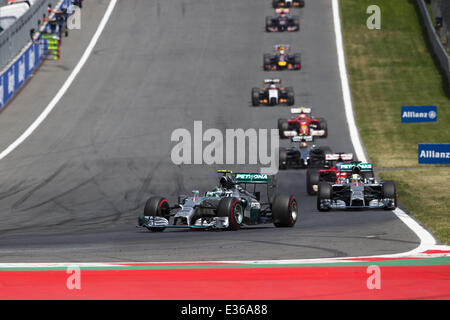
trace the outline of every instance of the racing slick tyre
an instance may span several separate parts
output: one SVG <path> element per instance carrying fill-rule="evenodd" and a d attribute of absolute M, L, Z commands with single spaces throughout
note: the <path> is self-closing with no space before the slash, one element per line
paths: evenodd
<path fill-rule="evenodd" d="M 281 139 L 286 139 L 288 138 L 284 135 L 284 131 L 289 131 L 289 122 L 288 124 L 287 119 L 278 119 L 278 125 L 279 135 Z"/>
<path fill-rule="evenodd" d="M 320 137 L 325 138 L 326 138 L 328 134 L 327 125 L 327 124 L 326 120 L 322 118 L 318 118 L 319 122 L 319 130 L 324 130 L 324 132 L 325 132 L 323 136 Z"/>
<path fill-rule="evenodd" d="M 299 0 L 299 8 L 304 8 L 305 6 L 305 0 Z"/>
<path fill-rule="evenodd" d="M 271 55 L 269 54 L 264 54 L 263 59 L 263 69 L 266 70 L 270 70 L 271 68 L 272 63 L 270 62 L 272 62 Z"/>
<path fill-rule="evenodd" d="M 294 91 L 292 87 L 288 87 L 290 88 L 287 88 L 287 105 L 290 106 L 294 105 L 295 101 L 294 95 Z"/>
<path fill-rule="evenodd" d="M 257 88 L 253 88 L 252 91 L 252 105 L 255 106 L 259 106 L 260 102 L 259 97 L 259 89 Z"/>
<path fill-rule="evenodd" d="M 228 217 L 229 225 L 229 230 L 239 230 L 244 218 L 244 209 L 241 203 L 237 198 L 231 197 L 227 197 L 221 199 L 218 205 L 217 210 L 217 217 Z"/>
<path fill-rule="evenodd" d="M 156 217 L 156 216 L 165 218 L 165 219 L 169 220 L 170 216 L 170 207 L 168 202 L 165 198 L 159 197 L 151 197 L 146 203 L 144 210 L 144 216 L 149 216 Z M 154 232 L 160 232 L 164 231 L 165 227 L 148 227 L 147 229 Z"/>
<path fill-rule="evenodd" d="M 307 191 L 308 195 L 316 195 L 317 193 L 314 189 L 314 185 L 318 186 L 320 182 L 320 174 L 314 169 L 309 169 L 307 170 L 306 179 Z"/>
<path fill-rule="evenodd" d="M 272 210 L 273 222 L 276 227 L 293 227 L 297 220 L 299 213 L 298 205 L 296 200 L 294 196 L 278 195 L 275 199 L 272 205 Z"/>
<path fill-rule="evenodd" d="M 295 26 L 296 28 L 295 32 L 296 31 L 299 31 L 300 29 L 300 20 L 298 16 L 294 16 L 292 17 L 293 19 L 292 26 Z"/>
<path fill-rule="evenodd" d="M 279 151 L 279 169 L 282 170 L 286 170 L 287 168 L 287 152 L 285 148 L 280 148 Z"/>
<path fill-rule="evenodd" d="M 278 2 L 280 1 L 276 0 L 273 0 L 272 3 L 274 9 L 278 8 Z"/>
<path fill-rule="evenodd" d="M 320 182 L 319 184 L 319 188 L 317 196 L 317 209 L 322 212 L 331 210 L 329 209 L 331 208 L 325 208 L 327 209 L 322 208 L 320 204 L 321 204 L 321 200 L 331 200 L 332 196 L 332 188 L 330 184 L 325 182 Z"/>
<path fill-rule="evenodd" d="M 382 198 L 384 199 L 391 198 L 389 199 L 394 199 L 394 207 L 386 207 L 383 209 L 388 210 L 392 210 L 396 208 L 397 208 L 397 200 L 396 187 L 394 182 L 392 181 L 384 181 L 382 184 Z"/>
<path fill-rule="evenodd" d="M 272 32 L 268 29 L 272 26 L 272 17 L 268 16 L 267 16 L 265 20 L 266 30 L 266 32 Z"/>
<path fill-rule="evenodd" d="M 295 54 L 294 57 L 294 64 L 296 65 L 300 65 L 300 68 L 298 69 L 301 69 L 301 55 L 299 54 Z"/>

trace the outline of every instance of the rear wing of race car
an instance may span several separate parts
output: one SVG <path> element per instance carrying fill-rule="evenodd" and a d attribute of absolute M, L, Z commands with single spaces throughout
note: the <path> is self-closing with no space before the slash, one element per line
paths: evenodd
<path fill-rule="evenodd" d="M 264 84 L 281 84 L 281 80 L 279 79 L 265 79 L 264 82 Z"/>
<path fill-rule="evenodd" d="M 289 51 L 291 47 L 289 44 L 278 44 L 274 46 L 274 50 L 277 51 L 281 49 L 283 49 L 287 51 Z"/>
<path fill-rule="evenodd" d="M 351 153 L 346 154 L 342 153 L 338 153 L 336 154 L 326 154 L 325 156 L 325 160 L 330 161 L 352 161 L 353 159 L 353 154 Z"/>
<path fill-rule="evenodd" d="M 288 14 L 290 11 L 290 9 L 288 8 L 277 8 L 276 10 L 275 8 L 275 13 L 281 14 L 282 13 Z"/>
<path fill-rule="evenodd" d="M 368 172 L 373 171 L 373 165 L 370 163 L 355 163 L 351 164 L 342 164 L 341 167 L 341 171 L 344 172 L 357 172 L 359 171 L 364 172 Z"/>
<path fill-rule="evenodd" d="M 302 113 L 309 114 L 311 113 L 311 108 L 307 108 L 301 107 L 299 108 L 291 108 L 291 114 L 298 114 Z"/>
<path fill-rule="evenodd" d="M 253 191 L 252 191 L 255 196 L 257 194 L 256 189 L 256 185 L 267 185 L 267 198 L 270 204 L 274 202 L 277 192 L 277 175 L 271 175 L 256 173 L 235 173 L 233 175 L 234 181 L 238 184 L 242 185 L 246 188 L 249 184 L 254 186 Z"/>

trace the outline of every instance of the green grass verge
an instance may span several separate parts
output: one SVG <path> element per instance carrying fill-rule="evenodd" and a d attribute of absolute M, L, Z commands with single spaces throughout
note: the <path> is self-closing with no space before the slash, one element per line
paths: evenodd
<path fill-rule="evenodd" d="M 383 179 L 395 181 L 398 185 L 399 201 L 444 243 L 450 245 L 450 214 L 449 210 L 450 166 L 432 166 L 418 165 L 418 143 L 450 143 L 450 101 L 444 90 L 443 80 L 428 48 L 426 36 L 414 1 L 406 0 L 340 0 L 341 12 L 348 71 L 349 72 L 357 125 L 367 151 L 376 168 L 402 168 L 402 170 L 382 171 L 380 175 Z M 401 124 L 400 111 L 402 105 L 438 105 L 438 123 Z M 366 12 L 367 6 L 377 4 L 381 9 L 381 30 L 367 30 L 366 21 L 369 16 Z M 419 167 L 423 170 L 407 169 Z"/>

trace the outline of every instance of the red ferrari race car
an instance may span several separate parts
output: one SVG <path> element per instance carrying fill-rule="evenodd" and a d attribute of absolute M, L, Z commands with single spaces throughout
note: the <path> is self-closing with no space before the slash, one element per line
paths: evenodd
<path fill-rule="evenodd" d="M 348 178 L 351 173 L 341 171 L 340 168 L 343 163 L 351 163 L 353 160 L 353 154 L 349 153 L 338 153 L 334 154 L 326 154 L 325 157 L 327 164 L 324 168 L 318 170 L 316 169 L 308 169 L 306 176 L 306 183 L 307 193 L 310 195 L 316 195 L 318 191 L 319 182 L 324 181 L 329 182 L 335 184 L 339 184 L 343 182 Z M 373 178 L 373 171 L 364 173 L 364 178 L 368 179 Z"/>
<path fill-rule="evenodd" d="M 322 118 L 316 118 L 311 116 L 311 108 L 292 108 L 290 113 L 298 115 L 290 119 L 278 119 L 278 124 L 279 134 L 281 139 L 285 139 L 289 137 L 293 137 L 298 135 L 307 136 L 326 138 L 328 134 L 327 126 L 327 122 Z"/>
<path fill-rule="evenodd" d="M 292 54 L 290 50 L 291 49 L 290 45 L 284 44 L 274 45 L 274 53 L 271 54 L 269 53 L 264 54 L 263 59 L 263 66 L 264 70 L 268 71 L 283 70 L 301 70 L 301 57 L 299 53 Z"/>
<path fill-rule="evenodd" d="M 298 7 L 303 8 L 305 5 L 305 0 L 274 0 L 272 1 L 273 5 L 273 8 L 281 8 Z"/>

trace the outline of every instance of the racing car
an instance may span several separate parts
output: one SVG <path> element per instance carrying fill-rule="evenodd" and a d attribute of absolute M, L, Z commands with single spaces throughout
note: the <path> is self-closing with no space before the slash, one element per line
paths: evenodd
<path fill-rule="evenodd" d="M 273 0 L 273 8 L 281 8 L 298 7 L 303 8 L 305 5 L 305 0 Z"/>
<path fill-rule="evenodd" d="M 292 87 L 281 87 L 281 79 L 264 79 L 264 88 L 252 88 L 251 97 L 253 106 L 258 106 L 261 104 L 269 105 L 272 106 L 282 104 L 286 104 L 291 107 L 295 101 L 294 95 L 294 91 Z"/>
<path fill-rule="evenodd" d="M 289 119 L 278 119 L 278 126 L 280 138 L 283 139 L 299 135 L 317 137 L 326 138 L 328 134 L 327 126 L 327 122 L 322 118 L 316 118 L 311 116 L 311 108 L 291 108 L 291 114 L 297 115 Z"/>
<path fill-rule="evenodd" d="M 369 163 L 354 163 L 352 164 L 341 164 L 341 172 L 347 172 L 350 176 L 339 183 L 331 183 L 324 181 L 320 182 L 317 197 L 317 209 L 320 211 L 328 211 L 332 209 L 375 209 L 394 210 L 397 206 L 396 184 L 392 181 L 377 182 L 374 178 L 365 178 L 364 173 L 369 172 L 373 172 L 373 166 Z"/>
<path fill-rule="evenodd" d="M 328 146 L 316 146 L 314 145 L 310 147 L 307 142 L 312 140 L 312 136 L 296 136 L 292 138 L 292 142 L 299 142 L 298 146 L 286 148 L 280 148 L 279 155 L 279 169 L 284 170 L 290 168 L 298 169 L 311 168 L 320 168 L 326 165 L 326 155 L 333 153 Z"/>
<path fill-rule="evenodd" d="M 178 197 L 178 203 L 173 206 L 169 205 L 168 201 L 162 197 L 151 197 L 146 203 L 144 210 L 144 215 L 138 218 L 138 227 L 143 227 L 154 232 L 162 231 L 167 228 L 216 229 L 238 230 L 242 225 L 252 225 L 266 223 L 272 223 L 277 227 L 294 227 L 299 214 L 298 204 L 294 196 L 277 195 L 276 176 L 256 173 L 237 173 L 227 170 L 218 170 L 221 175 L 218 186 L 202 195 L 195 189 L 192 196 L 182 195 Z M 258 185 L 266 185 L 267 201 L 261 201 L 261 191 L 256 191 Z"/>
<path fill-rule="evenodd" d="M 290 45 L 281 44 L 283 45 L 274 45 L 274 53 L 271 54 L 269 53 L 263 55 L 263 66 L 264 70 L 268 71 L 281 70 L 301 70 L 301 57 L 299 53 L 292 54 L 290 51 Z"/>
<path fill-rule="evenodd" d="M 348 172 L 342 172 L 340 169 L 342 163 L 350 163 L 353 159 L 353 153 L 327 153 L 325 156 L 325 164 L 323 168 L 317 169 L 308 169 L 306 176 L 306 183 L 307 193 L 310 195 L 316 195 L 318 190 L 318 186 L 321 181 L 326 181 L 332 183 L 340 183 L 344 179 L 348 178 Z M 365 172 L 364 174 L 366 178 L 373 178 L 373 172 Z"/>
<path fill-rule="evenodd" d="M 288 16 L 289 9 L 285 9 L 279 8 L 274 11 L 280 15 L 275 17 L 269 16 L 266 17 L 266 32 L 282 32 L 287 31 L 291 32 L 300 30 L 299 16 Z"/>

